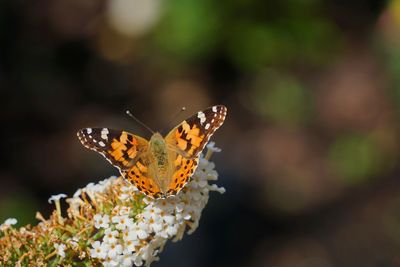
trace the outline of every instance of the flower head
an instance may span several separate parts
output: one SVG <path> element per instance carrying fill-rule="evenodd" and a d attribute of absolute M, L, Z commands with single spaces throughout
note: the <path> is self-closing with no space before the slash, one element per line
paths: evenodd
<path fill-rule="evenodd" d="M 109 228 L 105 230 L 105 235 L 104 233 L 103 241 L 108 244 L 115 244 L 117 242 L 117 238 L 119 234 L 120 233 L 116 230 L 112 230 L 111 228 Z"/>
<path fill-rule="evenodd" d="M 117 244 L 113 243 L 115 244 L 110 244 L 108 252 L 108 257 L 110 257 L 112 259 L 117 258 L 117 254 L 118 255 L 122 254 L 122 246 L 119 244 Z"/>
<path fill-rule="evenodd" d="M 124 229 L 132 226 L 133 225 L 133 221 L 128 217 L 130 216 L 124 215 L 119 215 L 112 217 L 112 221 L 115 225 L 115 227 L 119 230 L 124 230 Z"/>
<path fill-rule="evenodd" d="M 63 198 L 65 198 L 68 196 L 65 194 L 61 194 L 63 193 L 56 195 L 52 195 L 48 200 L 48 201 L 51 205 L 52 202 L 56 202 Z"/>
<path fill-rule="evenodd" d="M 6 219 L 4 223 L 1 225 L 9 226 L 17 224 L 17 219 L 13 218 L 10 218 Z"/>
<path fill-rule="evenodd" d="M 211 141 L 207 144 L 206 148 L 207 146 L 207 149 L 213 152 L 221 152 L 221 148 L 219 148 L 215 146 L 215 142 Z"/>
<path fill-rule="evenodd" d="M 108 228 L 110 220 L 109 215 L 105 214 L 103 217 L 101 214 L 96 214 L 94 217 L 94 225 L 97 229 L 102 228 Z"/>
<path fill-rule="evenodd" d="M 92 245 L 92 249 L 90 249 L 90 256 L 93 258 L 105 259 L 107 256 L 109 245 L 106 243 L 102 243 L 99 241 L 95 241 Z"/>

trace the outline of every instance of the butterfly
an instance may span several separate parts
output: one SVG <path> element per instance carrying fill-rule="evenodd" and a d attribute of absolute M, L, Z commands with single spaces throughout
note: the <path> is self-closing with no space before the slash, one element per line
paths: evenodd
<path fill-rule="evenodd" d="M 182 122 L 174 128 L 164 137 L 158 132 L 154 133 L 149 140 L 125 131 L 108 129 L 109 128 L 85 128 L 78 131 L 77 135 L 81 143 L 87 148 L 95 151 L 101 154 L 113 165 L 118 168 L 122 176 L 137 187 L 139 191 L 152 198 L 157 199 L 175 195 L 180 192 L 197 168 L 200 154 L 213 134 L 224 122 L 227 112 L 227 108 L 222 105 L 215 105 L 197 113 Z"/>

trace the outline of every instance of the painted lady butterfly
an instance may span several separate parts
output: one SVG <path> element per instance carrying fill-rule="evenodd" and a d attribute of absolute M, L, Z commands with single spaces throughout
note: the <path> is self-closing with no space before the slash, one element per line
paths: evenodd
<path fill-rule="evenodd" d="M 185 120 L 172 130 L 164 137 L 159 133 L 154 133 L 149 141 L 139 136 L 123 131 L 107 129 L 108 128 L 84 128 L 77 132 L 77 136 L 84 146 L 101 154 L 113 165 L 119 169 L 122 176 L 132 183 L 143 193 L 152 198 L 163 198 L 175 195 L 183 188 L 193 174 L 198 164 L 199 159 L 199 155 L 213 134 L 223 123 L 225 119 L 227 111 L 226 107 L 222 105 L 217 105 L 201 111 Z"/>

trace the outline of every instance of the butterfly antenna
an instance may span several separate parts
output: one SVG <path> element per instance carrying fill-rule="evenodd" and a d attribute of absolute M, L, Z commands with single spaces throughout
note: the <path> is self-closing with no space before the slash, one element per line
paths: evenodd
<path fill-rule="evenodd" d="M 170 125 L 182 112 L 186 111 L 186 107 L 182 106 L 184 107 L 180 107 L 182 108 L 174 114 L 173 115 L 169 121 L 167 125 Z M 164 130 L 159 131 L 162 133 L 163 131 Z"/>
<path fill-rule="evenodd" d="M 137 118 L 128 110 L 126 110 L 126 114 L 130 117 L 132 118 L 141 125 L 153 134 L 154 134 L 154 131 L 149 127 Z"/>

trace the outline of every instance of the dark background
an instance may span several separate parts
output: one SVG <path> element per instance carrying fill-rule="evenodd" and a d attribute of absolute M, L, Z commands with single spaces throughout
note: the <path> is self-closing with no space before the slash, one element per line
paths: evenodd
<path fill-rule="evenodd" d="M 220 175 L 218 183 L 228 191 L 223 195 L 212 194 L 197 231 L 176 244 L 168 244 L 156 266 L 271 266 L 275 267 L 400 266 L 400 184 L 399 153 L 400 69 L 400 1 L 246 0 L 217 1 L 207 0 L 40 0 L 36 1 L 2 0 L 0 4 L 0 180 L 0 220 L 16 216 L 20 226 L 28 223 L 36 224 L 35 212 L 40 211 L 48 217 L 51 207 L 47 202 L 48 196 L 59 193 L 73 194 L 76 189 L 116 174 L 117 170 L 100 156 L 82 147 L 74 134 L 81 127 L 106 127 L 127 130 L 148 138 L 149 133 L 123 113 L 128 109 L 152 128 L 167 131 L 188 115 L 214 104 L 225 104 L 228 108 L 227 121 L 213 138 L 224 151 L 213 157 Z M 184 105 L 188 111 L 170 124 L 170 118 Z"/>

